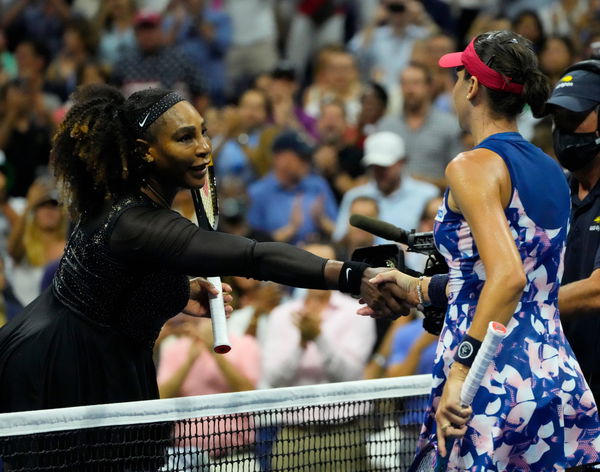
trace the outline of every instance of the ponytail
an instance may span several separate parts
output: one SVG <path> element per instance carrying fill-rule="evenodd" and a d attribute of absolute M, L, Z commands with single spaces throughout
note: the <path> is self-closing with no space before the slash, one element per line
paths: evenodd
<path fill-rule="evenodd" d="M 502 30 L 483 33 L 476 38 L 474 45 L 477 54 L 482 61 L 490 67 L 504 75 L 511 78 L 512 82 L 523 84 L 523 92 L 519 94 L 486 88 L 488 94 L 490 109 L 496 116 L 514 119 L 522 112 L 525 104 L 529 105 L 534 116 L 539 117 L 542 113 L 544 102 L 548 99 L 551 90 L 547 77 L 540 71 L 532 43 L 523 37 L 511 31 Z M 469 75 L 465 72 L 465 79 L 468 79 Z"/>
<path fill-rule="evenodd" d="M 547 76 L 537 68 L 533 68 L 526 72 L 523 93 L 526 102 L 530 107 L 534 117 L 539 118 L 543 116 L 545 103 L 549 98 L 551 91 L 551 87 Z"/>
<path fill-rule="evenodd" d="M 100 207 L 105 200 L 123 191 L 130 176 L 129 168 L 131 164 L 134 145 L 122 117 L 122 110 L 125 99 L 117 89 L 106 85 L 90 85 L 77 90 L 73 95 L 74 104 L 67 114 L 54 137 L 51 162 L 65 202 L 74 216 L 87 212 L 92 213 Z"/>

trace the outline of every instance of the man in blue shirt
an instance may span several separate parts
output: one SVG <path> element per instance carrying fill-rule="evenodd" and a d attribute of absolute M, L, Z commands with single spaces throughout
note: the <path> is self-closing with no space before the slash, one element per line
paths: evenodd
<path fill-rule="evenodd" d="M 270 233 L 275 240 L 289 242 L 295 244 L 299 242 L 330 235 L 337 215 L 337 207 L 333 193 L 325 180 L 320 176 L 313 173 L 311 167 L 311 149 L 296 132 L 285 131 L 275 138 L 272 148 L 273 158 L 273 170 L 263 178 L 249 186 L 250 207 L 248 214 L 248 221 L 252 227 Z"/>
<path fill-rule="evenodd" d="M 227 14 L 214 8 L 205 0 L 188 1 L 180 5 L 181 10 L 167 16 L 163 22 L 163 26 L 169 37 L 169 42 L 178 46 L 181 50 L 199 70 L 202 70 L 206 81 L 206 86 L 213 104 L 220 106 L 225 105 L 225 57 L 231 43 L 233 34 L 231 20 Z"/>

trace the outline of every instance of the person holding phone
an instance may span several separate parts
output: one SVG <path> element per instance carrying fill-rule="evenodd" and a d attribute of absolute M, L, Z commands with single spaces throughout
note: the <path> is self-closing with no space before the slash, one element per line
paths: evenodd
<path fill-rule="evenodd" d="M 436 354 L 433 389 L 421 436 L 421 445 L 436 434 L 441 456 L 449 455 L 449 470 L 475 470 L 544 471 L 559 470 L 600 461 L 600 422 L 595 401 L 561 326 L 558 308 L 558 297 L 569 218 L 569 189 L 560 165 L 519 135 L 515 119 L 527 103 L 536 115 L 541 115 L 550 91 L 547 79 L 540 71 L 530 42 L 512 31 L 495 31 L 482 34 L 473 39 L 463 52 L 445 55 L 440 60 L 441 67 L 457 67 L 458 77 L 453 92 L 453 100 L 461 127 L 473 134 L 475 149 L 459 154 L 446 168 L 449 185 L 437 215 L 434 230 L 435 242 L 449 264 L 448 307 Z M 481 344 L 490 320 L 504 324 L 508 331 L 469 408 L 462 408 L 459 397 L 463 383 Z M 424 295 L 437 280 L 421 278 L 415 281 L 396 270 L 376 276 L 371 282 L 395 281 L 405 291 L 414 283 L 416 296 L 412 303 L 426 303 Z M 444 445 L 447 437 L 461 438 L 449 452 Z"/>

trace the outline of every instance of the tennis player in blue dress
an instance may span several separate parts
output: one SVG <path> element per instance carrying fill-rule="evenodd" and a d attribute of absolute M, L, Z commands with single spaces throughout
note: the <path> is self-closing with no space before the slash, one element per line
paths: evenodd
<path fill-rule="evenodd" d="M 558 311 L 558 297 L 570 208 L 567 182 L 559 165 L 518 133 L 516 118 L 527 103 L 536 115 L 549 95 L 548 82 L 537 67 L 536 58 L 528 41 L 513 32 L 498 31 L 478 35 L 463 52 L 445 55 L 440 61 L 441 67 L 456 67 L 458 78 L 452 95 L 461 128 L 471 132 L 476 144 L 475 149 L 459 154 L 446 168 L 449 186 L 437 216 L 434 232 L 437 247 L 449 264 L 448 307 L 436 354 L 432 392 L 421 435 L 420 447 L 436 437 L 441 455 L 450 454 L 448 471 L 558 471 L 600 460 L 600 424 L 595 401 L 563 332 Z M 471 407 L 463 408 L 459 400 L 460 390 L 490 321 L 503 322 L 508 332 L 484 378 Z M 414 283 L 423 298 L 428 280 L 411 281 L 396 270 L 377 275 L 376 282 L 395 280 L 398 285 Z M 446 437 L 458 438 L 450 452 L 445 450 Z"/>

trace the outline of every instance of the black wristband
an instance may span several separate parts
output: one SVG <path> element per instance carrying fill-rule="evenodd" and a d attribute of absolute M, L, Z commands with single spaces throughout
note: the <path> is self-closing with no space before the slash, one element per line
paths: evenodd
<path fill-rule="evenodd" d="M 471 367 L 476 356 L 482 344 L 482 342 L 475 339 L 467 334 L 466 333 L 458 346 L 454 358 L 454 360 L 468 367 Z"/>
<path fill-rule="evenodd" d="M 436 274 L 431 277 L 430 282 L 428 288 L 428 294 L 431 304 L 435 306 L 440 308 L 444 308 L 448 306 L 448 301 L 446 293 L 446 288 L 448 281 L 448 274 Z"/>
<path fill-rule="evenodd" d="M 349 293 L 353 295 L 359 295 L 362 278 L 362 276 L 365 270 L 371 266 L 367 263 L 354 261 L 346 261 L 343 265 L 338 278 L 338 290 L 342 292 Z"/>

